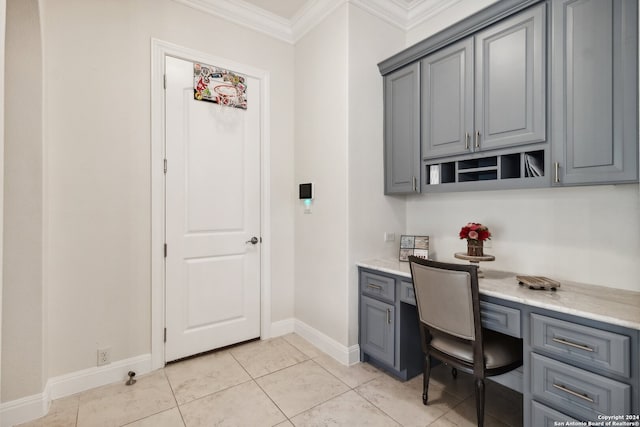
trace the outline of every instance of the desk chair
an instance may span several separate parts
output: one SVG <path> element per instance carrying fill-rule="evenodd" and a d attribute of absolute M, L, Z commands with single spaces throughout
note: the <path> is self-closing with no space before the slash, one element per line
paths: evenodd
<path fill-rule="evenodd" d="M 437 262 L 411 256 L 409 260 L 417 304 L 422 345 L 425 356 L 424 362 L 423 403 L 427 406 L 430 371 L 430 355 L 452 367 L 452 372 L 455 378 L 456 369 L 472 374 L 474 379 L 478 427 L 482 427 L 484 419 L 484 377 L 503 374 L 522 365 L 522 343 L 519 339 L 489 330 L 483 329 L 481 324 L 477 266 Z"/>

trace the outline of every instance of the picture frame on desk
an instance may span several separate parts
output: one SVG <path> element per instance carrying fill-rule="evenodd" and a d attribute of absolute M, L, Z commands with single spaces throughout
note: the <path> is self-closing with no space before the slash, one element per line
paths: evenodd
<path fill-rule="evenodd" d="M 408 257 L 412 255 L 422 258 L 428 259 L 429 253 L 429 236 L 402 235 L 400 240 L 399 261 L 408 262 Z"/>

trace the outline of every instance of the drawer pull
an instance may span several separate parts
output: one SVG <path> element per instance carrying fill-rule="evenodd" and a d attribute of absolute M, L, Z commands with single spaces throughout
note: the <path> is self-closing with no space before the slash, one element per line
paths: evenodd
<path fill-rule="evenodd" d="M 367 284 L 367 287 L 378 291 L 382 291 L 383 287 L 378 285 L 372 284 Z"/>
<path fill-rule="evenodd" d="M 391 324 L 391 318 L 390 313 L 391 315 L 391 311 L 390 309 L 386 309 L 387 323 L 390 324 Z"/>
<path fill-rule="evenodd" d="M 594 403 L 594 400 L 586 395 L 572 390 L 562 385 L 560 385 L 553 383 L 555 384 L 552 384 L 554 388 L 558 389 L 571 395 L 582 399 L 591 403 Z"/>
<path fill-rule="evenodd" d="M 565 345 L 583 350 L 591 352 L 594 352 L 594 349 L 590 347 L 574 343 L 560 338 L 554 338 L 556 337 L 552 338 L 552 341 Z"/>

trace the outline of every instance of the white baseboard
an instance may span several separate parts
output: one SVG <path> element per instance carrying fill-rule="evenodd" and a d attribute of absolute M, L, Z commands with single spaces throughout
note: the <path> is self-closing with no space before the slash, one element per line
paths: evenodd
<path fill-rule="evenodd" d="M 45 392 L 11 401 L 0 404 L 0 427 L 10 427 L 42 417 L 48 412 L 51 400 L 45 389 Z"/>
<path fill-rule="evenodd" d="M 293 318 L 289 318 L 271 323 L 270 333 L 270 337 L 262 337 L 267 338 L 277 337 L 288 334 L 294 332 L 295 321 Z"/>
<path fill-rule="evenodd" d="M 97 387 L 128 379 L 128 371 L 134 371 L 138 376 L 152 371 L 151 364 L 151 354 L 146 354 L 115 362 L 108 365 L 87 369 L 56 377 L 50 379 L 47 384 L 51 399 L 56 399 Z"/>
<path fill-rule="evenodd" d="M 355 345 L 348 347 L 343 345 L 316 329 L 299 320 L 295 319 L 294 322 L 294 332 L 307 340 L 315 346 L 335 359 L 342 364 L 348 366 L 359 362 L 359 345 Z"/>
<path fill-rule="evenodd" d="M 119 361 L 100 367 L 91 368 L 56 377 L 49 379 L 43 392 L 35 395 L 0 404 L 0 413 L 1 427 L 9 427 L 36 419 L 45 416 L 48 412 L 51 400 L 64 397 L 94 388 L 120 381 L 125 381 L 128 377 L 128 371 L 135 371 L 137 376 L 151 371 L 151 354 L 143 355 Z"/>

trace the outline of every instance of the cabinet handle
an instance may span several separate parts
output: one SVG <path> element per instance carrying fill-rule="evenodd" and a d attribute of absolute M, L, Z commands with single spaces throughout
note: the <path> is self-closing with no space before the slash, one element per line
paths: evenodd
<path fill-rule="evenodd" d="M 391 324 L 391 311 L 390 309 L 386 309 L 387 321 L 388 324 Z"/>
<path fill-rule="evenodd" d="M 558 389 L 571 395 L 592 403 L 594 403 L 594 400 L 587 395 L 572 390 L 562 385 L 560 385 L 553 383 L 555 384 L 552 384 L 554 388 Z"/>
<path fill-rule="evenodd" d="M 574 343 L 560 338 L 554 338 L 556 337 L 552 338 L 552 341 L 565 345 L 583 350 L 590 352 L 594 352 L 593 348 L 587 346 Z"/>
<path fill-rule="evenodd" d="M 475 147 L 476 149 L 480 148 L 479 140 L 480 136 L 480 131 L 476 131 L 475 136 Z"/>
<path fill-rule="evenodd" d="M 559 162 L 555 162 L 554 164 L 555 172 L 555 176 L 554 181 L 555 183 L 559 183 L 560 182 L 559 175 Z"/>
<path fill-rule="evenodd" d="M 367 287 L 373 289 L 380 291 L 382 291 L 383 287 L 378 285 L 372 284 L 367 284 Z"/>
<path fill-rule="evenodd" d="M 469 141 L 470 137 L 469 132 L 465 132 L 465 149 L 468 150 L 469 150 Z"/>
<path fill-rule="evenodd" d="M 414 175 L 413 180 L 413 191 L 416 192 L 417 192 L 417 179 Z"/>

